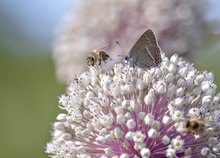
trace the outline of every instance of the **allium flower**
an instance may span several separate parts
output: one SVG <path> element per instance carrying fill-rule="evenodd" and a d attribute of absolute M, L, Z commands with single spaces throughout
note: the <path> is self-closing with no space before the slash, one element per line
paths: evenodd
<path fill-rule="evenodd" d="M 46 151 L 52 158 L 147 158 L 203 158 L 201 157 L 214 158 L 220 157 L 220 140 L 218 131 L 220 127 L 220 94 L 215 94 L 216 86 L 213 82 L 213 74 L 208 72 L 199 72 L 192 65 L 176 55 L 174 55 L 169 59 L 163 55 L 163 60 L 160 66 L 146 70 L 129 66 L 129 64 L 121 63 L 117 64 L 107 72 L 98 67 L 91 67 L 76 77 L 69 85 L 67 89 L 67 93 L 61 96 L 59 100 L 60 107 L 68 112 L 66 114 L 62 113 L 57 116 L 57 121 L 53 125 L 52 140 L 47 144 Z M 205 125 L 204 131 L 195 135 L 186 132 L 185 125 L 186 120 L 191 119 L 202 119 Z"/>
<path fill-rule="evenodd" d="M 85 61 L 87 53 L 94 49 L 107 46 L 106 52 L 115 59 L 120 54 L 126 55 L 140 35 L 148 28 L 152 28 L 157 35 L 160 46 L 164 52 L 171 52 L 166 55 L 170 55 L 175 52 L 181 54 L 188 52 L 192 55 L 195 49 L 199 48 L 210 32 L 208 24 L 204 19 L 204 16 L 209 2 L 205 0 L 199 0 L 195 1 L 189 0 L 180 1 L 176 0 L 166 0 L 166 3 L 162 0 L 106 0 L 80 0 L 78 5 L 61 24 L 58 30 L 55 42 L 54 55 L 57 68 L 57 73 L 60 80 L 67 82 L 72 80 L 72 76 L 78 74 L 84 68 L 83 61 Z M 114 41 L 119 41 L 122 46 L 126 51 L 122 51 Z"/>

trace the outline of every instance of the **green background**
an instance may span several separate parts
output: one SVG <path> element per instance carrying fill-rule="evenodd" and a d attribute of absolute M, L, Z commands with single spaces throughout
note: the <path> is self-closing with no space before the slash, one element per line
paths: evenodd
<path fill-rule="evenodd" d="M 11 54 L 5 50 L 1 49 L 0 60 L 0 126 L 0 158 L 39 158 L 48 157 L 44 152 L 44 148 L 46 144 L 50 139 L 51 123 L 55 121 L 56 116 L 60 111 L 57 106 L 58 96 L 64 93 L 64 86 L 60 85 L 56 80 L 54 67 L 49 53 L 44 53 L 48 55 L 42 55 L 32 54 L 31 56 L 25 55 L 19 55 Z"/>

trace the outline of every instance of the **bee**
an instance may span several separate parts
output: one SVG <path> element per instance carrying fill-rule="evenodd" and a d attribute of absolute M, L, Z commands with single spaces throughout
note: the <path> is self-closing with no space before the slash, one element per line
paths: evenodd
<path fill-rule="evenodd" d="M 199 135 L 204 133 L 205 129 L 205 124 L 203 120 L 202 119 L 198 119 L 190 118 L 191 119 L 187 119 L 185 123 L 185 127 L 186 131 L 188 134 Z"/>
<path fill-rule="evenodd" d="M 87 65 L 90 66 L 100 65 L 108 62 L 106 61 L 109 59 L 111 59 L 109 55 L 105 52 L 101 50 L 92 50 L 94 51 L 90 52 L 87 58 Z"/>

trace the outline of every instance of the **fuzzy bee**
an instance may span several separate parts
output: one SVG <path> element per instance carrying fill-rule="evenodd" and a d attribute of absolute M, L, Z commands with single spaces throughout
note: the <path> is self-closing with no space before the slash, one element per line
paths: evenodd
<path fill-rule="evenodd" d="M 106 63 L 109 58 L 110 60 L 110 56 L 103 51 L 99 50 L 101 51 L 97 50 L 93 50 L 95 51 L 90 52 L 87 58 L 87 64 L 88 66 L 101 65 L 102 63 Z"/>
<path fill-rule="evenodd" d="M 185 125 L 186 132 L 189 134 L 199 135 L 204 133 L 205 129 L 205 124 L 203 120 L 201 119 L 197 119 L 189 118 L 191 119 L 186 120 Z"/>

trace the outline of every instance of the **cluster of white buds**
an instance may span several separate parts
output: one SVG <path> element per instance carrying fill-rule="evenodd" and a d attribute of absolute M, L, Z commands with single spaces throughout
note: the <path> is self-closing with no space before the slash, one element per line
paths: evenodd
<path fill-rule="evenodd" d="M 68 86 L 66 94 L 62 95 L 59 100 L 60 107 L 68 113 L 57 115 L 57 121 L 53 125 L 52 140 L 47 144 L 46 151 L 52 158 L 135 158 L 175 158 L 179 157 L 190 158 L 220 158 L 220 139 L 219 135 L 220 123 L 220 95 L 215 93 L 217 87 L 213 82 L 213 74 L 208 72 L 199 72 L 192 65 L 176 55 L 174 55 L 169 59 L 162 54 L 162 61 L 160 66 L 145 70 L 140 68 L 132 67 L 128 64 L 122 63 L 115 64 L 113 68 L 108 71 L 103 71 L 100 67 L 94 66 L 78 75 Z M 203 125 L 204 130 L 195 133 L 191 133 L 187 130 L 186 122 L 191 119 L 198 119 Z"/>

